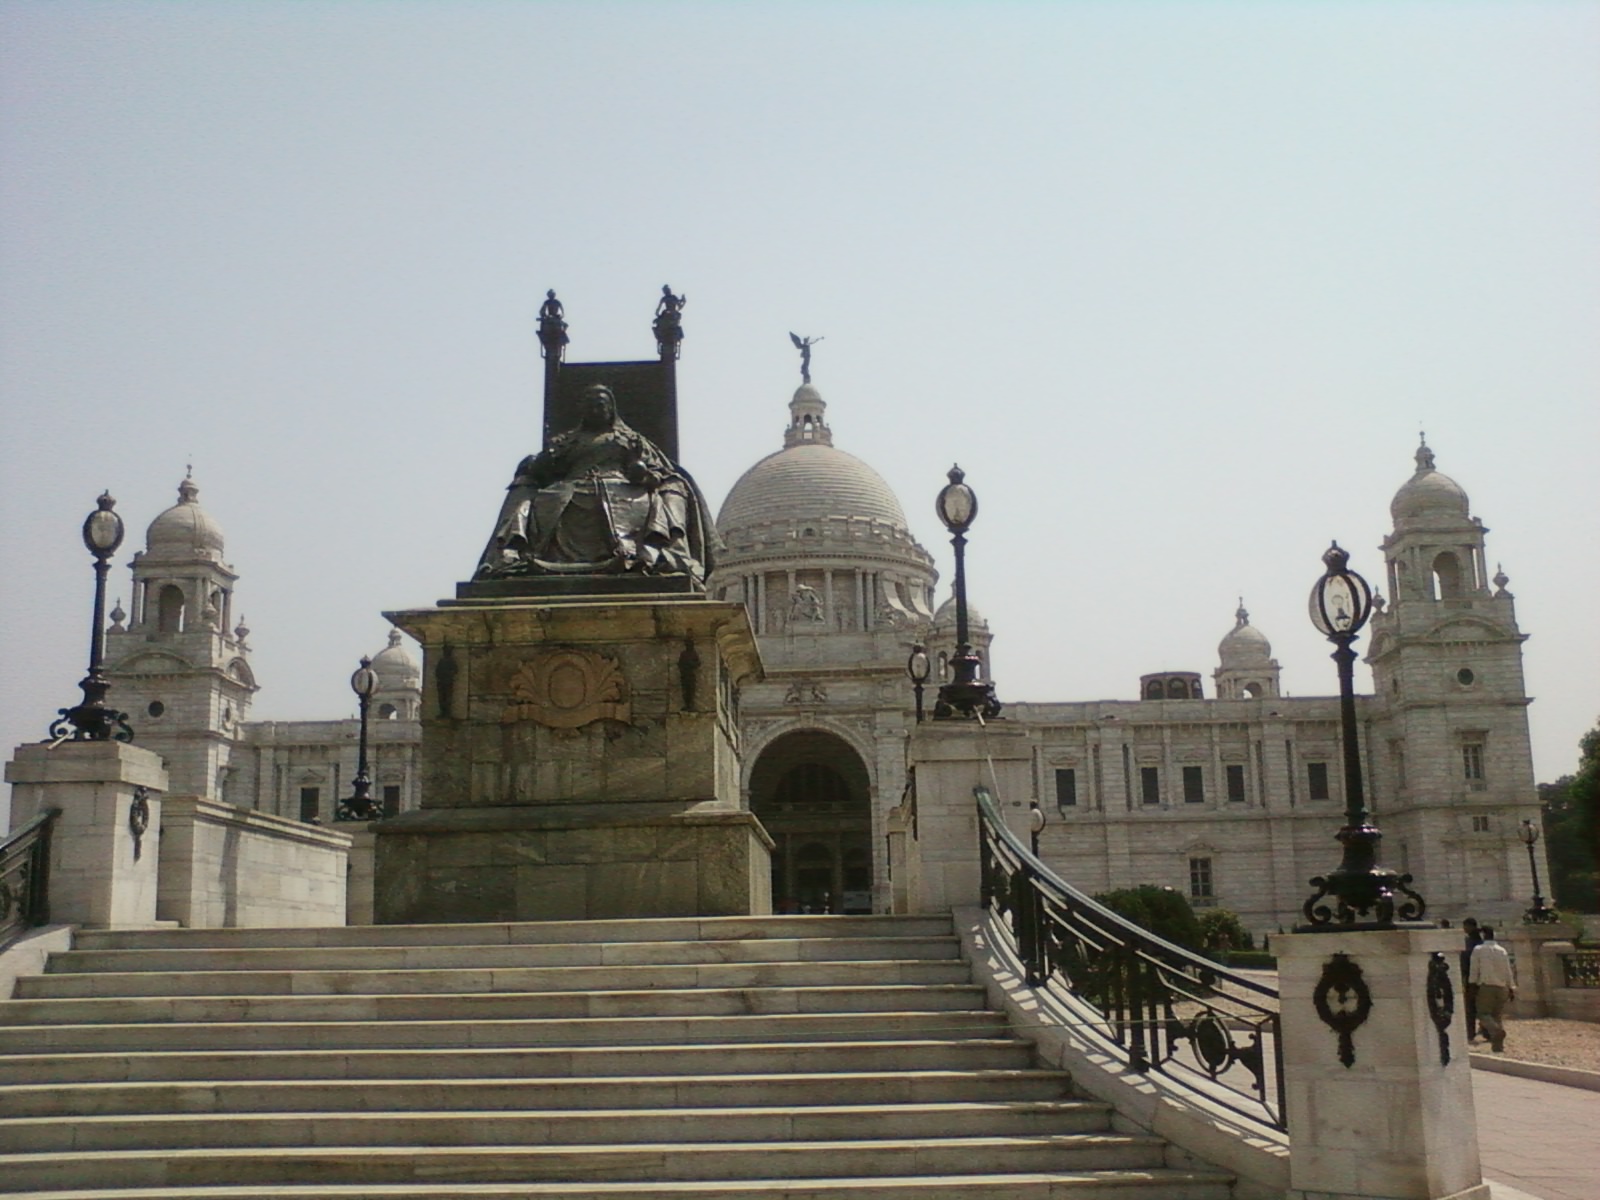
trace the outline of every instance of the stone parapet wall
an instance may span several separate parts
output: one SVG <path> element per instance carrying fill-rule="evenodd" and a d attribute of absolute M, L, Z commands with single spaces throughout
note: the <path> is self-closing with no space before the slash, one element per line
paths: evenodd
<path fill-rule="evenodd" d="M 344 925 L 346 919 L 347 862 L 352 838 L 345 833 L 194 797 L 168 797 L 164 803 L 157 916 L 192 928 Z"/>

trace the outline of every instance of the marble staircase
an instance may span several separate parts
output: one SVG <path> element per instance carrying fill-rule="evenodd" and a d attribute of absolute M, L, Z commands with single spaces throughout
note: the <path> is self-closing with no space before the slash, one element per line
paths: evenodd
<path fill-rule="evenodd" d="M 774 917 L 271 930 L 237 929 L 86 933 L 0 1004 L 0 1196 L 60 1199 L 481 1197 L 586 1200 L 700 1196 L 728 1200 L 1225 1200 L 1232 1180 L 1119 1121 L 1106 1106 L 1075 1097 L 1065 1074 L 1041 1069 L 970 979 L 948 918 Z"/>

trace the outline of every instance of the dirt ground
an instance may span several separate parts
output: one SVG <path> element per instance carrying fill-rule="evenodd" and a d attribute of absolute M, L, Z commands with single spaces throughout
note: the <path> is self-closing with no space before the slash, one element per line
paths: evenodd
<path fill-rule="evenodd" d="M 1528 1062 L 1600 1072 L 1600 1024 L 1550 1018 L 1507 1020 L 1504 1057 Z M 1481 1039 L 1472 1046 L 1473 1053 L 1488 1052 L 1487 1043 Z"/>

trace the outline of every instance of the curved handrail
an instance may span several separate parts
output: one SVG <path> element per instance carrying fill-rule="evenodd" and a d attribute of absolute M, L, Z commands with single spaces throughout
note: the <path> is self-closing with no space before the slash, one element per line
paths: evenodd
<path fill-rule="evenodd" d="M 48 877 L 50 858 L 50 836 L 53 824 L 62 810 L 52 807 L 40 812 L 8 834 L 0 844 L 0 946 L 6 945 L 22 930 L 48 923 Z"/>
<path fill-rule="evenodd" d="M 1131 1069 L 1160 1077 L 1173 1087 L 1256 1123 L 1278 1130 L 1286 1130 L 1277 990 L 1150 933 L 1073 887 L 1032 854 L 1020 838 L 1006 826 L 988 787 L 974 788 L 978 809 L 983 906 L 998 917 L 1030 987 L 1056 990 L 1089 1009 L 1089 1020 L 1076 1032 L 1124 1055 Z"/>

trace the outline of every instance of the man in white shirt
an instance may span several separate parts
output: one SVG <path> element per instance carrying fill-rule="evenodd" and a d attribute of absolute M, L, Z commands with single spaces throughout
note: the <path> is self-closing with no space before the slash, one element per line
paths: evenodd
<path fill-rule="evenodd" d="M 1515 998 L 1515 977 L 1509 954 L 1495 939 L 1494 930 L 1486 925 L 1481 930 L 1482 941 L 1471 953 L 1468 984 L 1477 988 L 1476 1003 L 1478 1024 L 1489 1039 L 1494 1053 L 1503 1053 L 1505 1034 L 1503 1015 L 1507 1003 Z"/>

